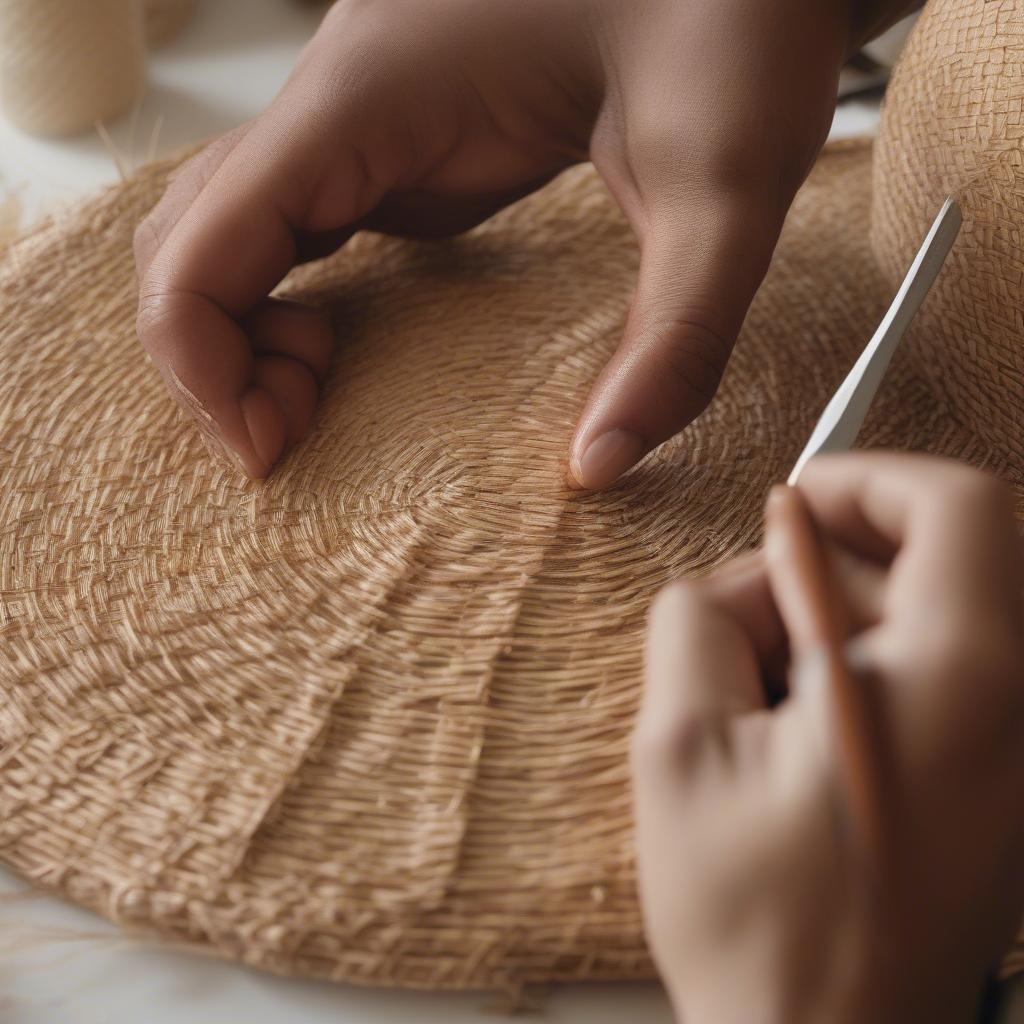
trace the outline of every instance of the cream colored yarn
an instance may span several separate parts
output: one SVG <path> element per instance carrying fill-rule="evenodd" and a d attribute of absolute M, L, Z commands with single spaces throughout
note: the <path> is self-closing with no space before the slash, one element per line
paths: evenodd
<path fill-rule="evenodd" d="M 97 123 L 124 111 L 139 95 L 145 82 L 145 59 L 141 14 L 136 0 L 0 0 L 0 102 L 7 117 L 25 131 L 45 135 L 67 135 L 88 129 Z"/>
<path fill-rule="evenodd" d="M 194 425 L 179 412 L 134 339 L 133 227 L 160 196 L 170 167 L 157 167 L 13 244 L 0 264 L 0 860 L 39 885 L 131 926 L 144 927 L 268 970 L 364 983 L 514 990 L 531 981 L 651 976 L 635 891 L 627 748 L 638 692 L 645 613 L 653 593 L 671 577 L 699 575 L 758 540 L 763 496 L 790 468 L 821 409 L 892 298 L 864 231 L 872 209 L 870 144 L 831 146 L 797 200 L 766 283 L 756 300 L 717 401 L 699 421 L 603 495 L 576 495 L 564 487 L 565 447 L 587 389 L 621 336 L 635 278 L 636 244 L 593 169 L 579 168 L 460 240 L 426 245 L 360 235 L 340 255 L 294 274 L 284 291 L 333 309 L 340 346 L 314 434 L 262 485 L 211 459 Z M 967 397 L 945 406 L 905 353 L 898 357 L 867 425 L 865 443 L 949 453 L 989 467 L 1024 491 L 1012 444 L 957 421 Z M 943 0 L 925 15 L 985 22 L 984 0 Z M 979 193 L 963 239 L 983 260 L 990 244 Z M 977 343 L 966 320 L 935 343 L 964 353 Z M 922 237 L 930 218 L 906 207 L 900 233 Z M 988 290 L 992 318 L 1013 305 Z"/>

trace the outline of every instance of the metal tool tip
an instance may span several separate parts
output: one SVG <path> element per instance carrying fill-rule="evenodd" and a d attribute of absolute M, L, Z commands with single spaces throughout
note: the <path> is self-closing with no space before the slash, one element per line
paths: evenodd
<path fill-rule="evenodd" d="M 944 220 L 948 217 L 954 218 L 957 222 L 962 223 L 963 218 L 962 211 L 958 201 L 954 196 L 950 195 L 947 198 L 940 213 L 940 219 Z"/>

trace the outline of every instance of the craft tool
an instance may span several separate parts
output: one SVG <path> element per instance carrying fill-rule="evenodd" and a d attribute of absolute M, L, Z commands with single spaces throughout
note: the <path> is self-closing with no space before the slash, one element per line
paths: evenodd
<path fill-rule="evenodd" d="M 794 491 L 782 528 L 789 529 L 789 547 L 805 605 L 802 612 L 824 656 L 825 671 L 836 718 L 836 735 L 850 814 L 867 858 L 878 858 L 885 836 L 884 788 L 867 688 L 852 673 L 845 658 L 846 627 L 841 598 L 833 582 L 826 547 L 804 498 Z M 825 409 L 787 482 L 794 487 L 808 461 L 818 454 L 847 451 L 853 445 L 897 347 L 944 265 L 962 226 L 962 214 L 954 198 L 947 199 L 881 325 Z"/>
<path fill-rule="evenodd" d="M 789 476 L 788 484 L 795 485 L 808 461 L 815 455 L 849 450 L 854 443 L 896 349 L 938 276 L 960 231 L 963 217 L 959 206 L 951 196 L 945 202 L 898 293 L 877 331 L 825 409 L 806 446 Z"/>

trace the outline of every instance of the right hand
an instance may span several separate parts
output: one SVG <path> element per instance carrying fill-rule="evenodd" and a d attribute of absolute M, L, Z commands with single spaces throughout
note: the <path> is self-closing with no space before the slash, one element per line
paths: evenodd
<path fill-rule="evenodd" d="M 1014 936 L 1024 905 L 1024 625 L 1020 547 L 1010 496 L 996 480 L 956 463 L 898 455 L 859 454 L 815 459 L 798 486 L 827 543 L 850 618 L 849 660 L 878 720 L 873 751 L 883 769 L 887 829 L 883 854 L 869 871 L 857 848 L 837 753 L 834 704 L 793 589 L 799 585 L 779 521 L 779 499 L 770 504 L 766 549 L 700 582 L 674 585 L 657 601 L 651 620 L 647 688 L 635 735 L 634 768 L 641 891 L 650 945 L 680 1016 L 690 1024 L 759 1021 L 969 1021 L 976 1012 L 981 986 Z M 790 695 L 772 711 L 765 702 L 763 679 L 784 670 L 789 659 Z"/>

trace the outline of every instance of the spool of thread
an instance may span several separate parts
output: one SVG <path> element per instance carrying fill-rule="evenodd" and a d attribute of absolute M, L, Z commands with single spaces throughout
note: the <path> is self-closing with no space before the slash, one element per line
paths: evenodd
<path fill-rule="evenodd" d="M 165 42 L 177 33 L 193 13 L 197 5 L 197 0 L 143 0 L 145 19 L 145 28 L 147 40 L 150 46 L 157 46 Z"/>
<path fill-rule="evenodd" d="M 0 0 L 0 104 L 11 121 L 27 132 L 45 135 L 66 135 L 80 132 L 125 110 L 141 93 L 145 80 L 145 49 L 141 8 L 136 0 Z"/>

